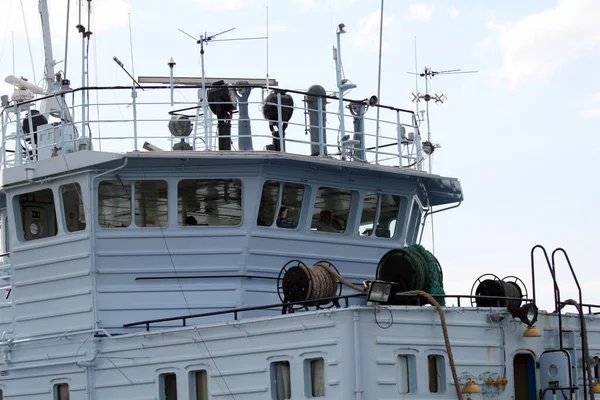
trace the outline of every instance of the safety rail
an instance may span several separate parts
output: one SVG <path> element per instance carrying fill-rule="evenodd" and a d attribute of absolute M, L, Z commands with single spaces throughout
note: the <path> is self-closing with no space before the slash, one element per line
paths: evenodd
<path fill-rule="evenodd" d="M 420 170 L 427 155 L 423 152 L 418 120 L 412 111 L 378 104 L 369 104 L 368 100 L 356 100 L 344 99 L 345 111 L 342 116 L 333 107 L 327 108 L 328 101 L 339 100 L 336 96 L 321 96 L 306 92 L 261 86 L 209 85 L 206 106 L 202 103 L 200 86 L 173 86 L 176 100 L 164 101 L 163 94 L 172 88 L 163 86 L 114 87 L 87 87 L 65 91 L 19 103 L 11 102 L 0 111 L 2 147 L 0 167 L 7 168 L 82 150 L 119 152 L 149 150 L 270 150 L 410 168 Z M 211 99 L 211 90 L 219 90 L 230 95 L 216 99 Z M 75 94 L 82 91 L 96 102 L 80 103 L 81 96 Z M 379 121 L 374 117 L 376 113 L 369 108 L 379 108 Z M 340 126 L 351 127 L 342 131 Z"/>
<path fill-rule="evenodd" d="M 346 309 L 349 305 L 349 298 L 367 297 L 367 293 L 356 293 L 354 294 L 331 297 L 315 300 L 315 299 L 264 305 L 222 310 L 204 313 L 194 314 L 133 322 L 123 325 L 124 328 L 134 327 L 142 325 L 146 327 L 146 331 L 150 331 L 150 324 L 175 321 L 181 320 L 184 327 L 188 325 L 186 320 L 228 314 L 233 314 L 234 320 L 238 321 L 238 314 L 242 312 L 282 308 L 284 311 L 292 306 L 307 306 L 312 305 L 316 302 L 323 304 L 330 302 L 337 303 L 341 300 L 344 300 Z M 532 299 L 492 296 L 464 295 L 439 295 L 435 294 L 434 298 L 457 299 L 458 307 L 461 307 L 460 303 L 460 299 L 471 299 L 509 301 L 514 300 L 525 302 L 532 302 Z M 397 293 L 397 297 L 413 298 L 417 300 L 417 306 L 421 306 L 421 295 Z M 495 307 L 498 308 L 507 308 L 505 307 Z"/>

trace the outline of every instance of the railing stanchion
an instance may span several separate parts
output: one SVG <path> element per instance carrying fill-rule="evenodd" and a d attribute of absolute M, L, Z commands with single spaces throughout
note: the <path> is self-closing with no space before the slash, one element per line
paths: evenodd
<path fill-rule="evenodd" d="M 319 156 L 323 156 L 325 154 L 324 149 L 324 133 L 323 120 L 322 115 L 323 111 L 322 102 L 320 98 L 317 103 L 318 107 L 318 118 L 319 140 Z"/>
<path fill-rule="evenodd" d="M 278 132 L 280 144 L 280 151 L 285 152 L 284 132 L 283 129 L 282 111 L 281 94 L 279 91 L 277 94 L 277 102 L 278 124 Z"/>
<path fill-rule="evenodd" d="M 134 83 L 132 87 L 132 91 L 131 94 L 132 98 L 133 116 L 133 121 L 134 147 L 134 151 L 138 151 L 137 129 L 137 102 L 136 104 L 137 93 L 135 83 Z"/>

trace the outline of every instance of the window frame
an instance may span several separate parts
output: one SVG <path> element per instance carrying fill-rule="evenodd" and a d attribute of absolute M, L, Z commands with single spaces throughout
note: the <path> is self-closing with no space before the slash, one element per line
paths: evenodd
<path fill-rule="evenodd" d="M 95 219 L 95 224 L 101 228 L 110 230 L 117 229 L 129 229 L 135 226 L 135 220 L 133 199 L 135 195 L 134 188 L 134 184 L 138 179 L 126 178 L 124 179 L 118 176 L 114 176 L 116 177 L 100 180 L 96 186 L 95 194 L 96 204 L 95 208 L 97 215 Z M 100 213 L 101 206 L 100 195 L 101 185 L 106 182 L 115 182 L 125 187 L 129 187 L 129 224 L 126 226 L 107 226 L 100 222 L 101 212 Z"/>
<path fill-rule="evenodd" d="M 60 199 L 60 205 L 62 220 L 63 229 L 66 234 L 75 234 L 78 232 L 86 231 L 89 226 L 88 215 L 86 215 L 86 204 L 81 183 L 77 181 L 73 182 L 65 183 L 58 187 L 58 191 Z M 82 210 L 83 212 L 83 223 L 85 224 L 84 228 L 72 231 L 68 228 L 66 211 L 65 206 L 63 189 L 71 185 L 74 186 L 78 186 L 78 192 Z"/>
<path fill-rule="evenodd" d="M 402 226 L 399 222 L 403 212 L 403 205 L 409 201 L 405 195 L 395 193 L 385 192 L 378 190 L 373 190 L 369 191 L 362 191 L 361 196 L 360 207 L 357 213 L 358 225 L 356 232 L 357 236 L 362 238 L 366 237 L 380 239 L 391 239 L 393 240 L 399 238 L 402 234 Z M 389 237 L 383 236 L 378 236 L 377 234 L 379 222 L 383 213 L 382 209 L 383 205 L 383 199 L 385 195 L 399 198 L 399 202 L 395 217 L 395 222 L 393 235 L 391 231 Z M 371 233 L 367 235 L 362 235 L 360 231 L 362 217 L 365 209 L 365 201 L 368 196 L 372 196 L 376 194 L 377 200 L 375 208 L 375 216 L 372 222 Z"/>
<path fill-rule="evenodd" d="M 244 188 L 245 184 L 243 178 L 239 176 L 234 177 L 187 177 L 182 179 L 178 179 L 174 188 L 175 194 L 175 200 L 176 206 L 175 213 L 176 219 L 173 223 L 177 225 L 180 228 L 234 228 L 238 228 L 245 224 L 246 213 L 244 209 L 245 204 L 244 195 Z M 184 181 L 212 181 L 226 181 L 239 182 L 240 198 L 240 212 L 239 223 L 235 225 L 224 224 L 214 225 L 188 225 L 180 221 L 180 190 L 179 185 Z M 182 211 L 183 213 L 183 204 L 181 204 Z"/>
<path fill-rule="evenodd" d="M 418 387 L 416 363 L 416 358 L 414 354 L 408 353 L 398 353 L 395 358 L 396 362 L 396 374 L 397 384 L 396 384 L 398 392 L 403 395 L 418 393 Z M 406 358 L 406 369 L 407 375 L 406 379 L 407 385 L 407 391 L 403 391 L 403 385 L 401 385 L 401 381 L 400 376 L 401 372 L 400 358 L 402 357 Z"/>
<path fill-rule="evenodd" d="M 170 196 L 170 184 L 169 180 L 165 179 L 137 179 L 131 181 L 132 193 L 131 197 L 132 201 L 132 212 L 133 216 L 131 225 L 137 228 L 160 228 L 158 229 L 166 228 L 170 223 L 170 209 L 171 205 Z M 166 211 L 165 218 L 166 220 L 164 225 L 146 225 L 138 224 L 138 215 L 137 213 L 138 209 L 137 205 L 138 199 L 138 184 L 142 184 L 146 182 L 160 182 L 166 184 Z M 140 213 L 142 209 L 140 206 Z M 161 219 L 157 217 L 157 220 Z"/>
<path fill-rule="evenodd" d="M 304 392 L 305 397 L 310 398 L 317 398 L 326 397 L 326 392 L 325 373 L 326 365 L 324 357 L 321 356 L 317 357 L 313 357 L 304 359 L 303 363 L 304 369 Z M 314 361 L 318 361 L 322 362 L 323 366 L 323 372 L 322 385 L 323 395 L 313 395 L 313 387 L 314 389 L 312 370 L 312 364 Z"/>
<path fill-rule="evenodd" d="M 428 393 L 433 394 L 440 395 L 446 393 L 446 379 L 445 358 L 443 354 L 433 353 L 427 354 L 428 382 Z M 435 378 L 436 380 L 432 383 L 432 372 L 435 372 Z M 432 391 L 432 386 L 435 386 L 436 390 Z M 434 365 L 434 371 L 431 370 L 432 365 Z"/>
<path fill-rule="evenodd" d="M 307 206 L 307 197 L 309 200 L 310 187 L 304 183 L 291 180 L 263 179 L 260 186 L 260 195 L 258 201 L 258 210 L 255 222 L 257 227 L 264 228 L 272 228 L 292 230 L 293 231 L 300 230 L 304 227 L 305 221 L 305 217 Z M 286 189 L 286 185 L 296 185 L 302 187 L 302 199 L 300 203 L 300 211 L 298 214 L 297 225 L 294 227 L 286 227 L 278 225 L 279 214 L 280 214 L 283 203 L 284 193 Z M 259 219 L 265 185 L 268 183 L 277 183 L 279 187 L 278 189 L 276 201 L 272 219 L 269 224 L 259 224 L 258 217 Z"/>
<path fill-rule="evenodd" d="M 69 400 L 70 398 L 70 388 L 68 382 L 58 382 L 53 385 L 53 394 L 54 400 Z M 60 388 L 64 388 L 66 386 L 67 391 L 67 395 L 66 398 L 62 397 L 61 395 Z"/>
<path fill-rule="evenodd" d="M 18 241 L 24 243 L 37 241 L 38 240 L 51 239 L 61 234 L 63 230 L 62 224 L 59 224 L 59 220 L 57 214 L 60 201 L 57 201 L 57 196 L 60 197 L 56 192 L 56 187 L 51 186 L 49 187 L 44 187 L 34 191 L 28 191 L 13 195 L 12 199 L 13 209 L 13 214 L 16 230 L 16 234 Z M 49 191 L 52 195 L 52 207 L 54 218 L 54 233 L 50 235 L 36 238 L 28 239 L 25 238 L 25 230 L 26 228 L 23 220 L 24 216 L 22 208 L 21 196 L 37 193 L 44 191 Z"/>
<path fill-rule="evenodd" d="M 290 396 L 286 397 L 287 399 L 291 398 L 292 391 L 291 384 L 292 386 L 292 381 L 291 377 L 292 373 L 291 362 L 287 359 L 277 359 L 270 362 L 269 367 L 270 386 L 271 398 L 273 400 L 279 400 L 277 396 L 277 390 L 278 386 L 277 383 L 277 372 L 276 370 L 277 364 L 287 364 L 288 370 L 289 371 L 288 376 L 288 383 Z"/>
<path fill-rule="evenodd" d="M 178 396 L 177 389 L 178 384 L 177 373 L 174 371 L 166 371 L 159 374 L 158 379 L 158 389 L 159 393 L 158 400 L 177 400 Z M 165 392 L 166 388 L 166 376 L 174 376 L 175 399 L 171 399 L 167 397 L 167 393 Z"/>
<path fill-rule="evenodd" d="M 209 373 L 208 369 L 204 368 L 200 368 L 189 371 L 188 376 L 189 392 L 189 396 L 190 400 L 207 400 L 210 398 L 209 389 Z M 204 397 L 198 397 L 198 391 L 197 378 L 199 372 L 203 374 L 204 393 Z"/>

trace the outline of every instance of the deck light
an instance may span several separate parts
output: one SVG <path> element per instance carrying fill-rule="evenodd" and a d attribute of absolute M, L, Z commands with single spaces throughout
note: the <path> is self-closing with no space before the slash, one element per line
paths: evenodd
<path fill-rule="evenodd" d="M 527 325 L 527 329 L 522 336 L 526 337 L 541 337 L 541 333 L 534 325 L 537 320 L 538 316 L 538 309 L 536 305 L 532 303 L 528 303 L 518 308 L 509 309 L 509 311 L 514 318 L 518 318 L 519 320 Z"/>
<path fill-rule="evenodd" d="M 371 281 L 370 284 L 367 299 L 369 301 L 380 303 L 384 303 L 388 302 L 390 295 L 391 295 L 394 284 L 390 282 L 380 281 Z"/>

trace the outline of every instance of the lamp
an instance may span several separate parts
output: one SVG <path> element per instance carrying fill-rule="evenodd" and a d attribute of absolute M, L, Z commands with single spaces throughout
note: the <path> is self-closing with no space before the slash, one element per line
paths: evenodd
<path fill-rule="evenodd" d="M 596 381 L 593 385 L 593 393 L 600 393 L 600 382 Z"/>
<path fill-rule="evenodd" d="M 527 325 L 527 330 L 523 333 L 523 337 L 542 337 L 541 333 L 534 325 L 538 318 L 538 309 L 536 305 L 532 303 L 528 303 L 518 308 L 509 308 L 509 312 L 511 313 L 512 317 L 518 319 Z"/>
<path fill-rule="evenodd" d="M 367 298 L 368 302 L 369 301 L 380 303 L 385 303 L 389 300 L 394 284 L 390 282 L 380 281 L 371 281 L 369 286 L 369 290 Z"/>
<path fill-rule="evenodd" d="M 470 399 L 470 395 L 474 393 L 481 393 L 481 389 L 478 385 L 473 379 L 469 379 L 465 384 L 463 388 L 462 389 L 462 393 L 464 394 L 468 394 L 467 399 Z"/>

